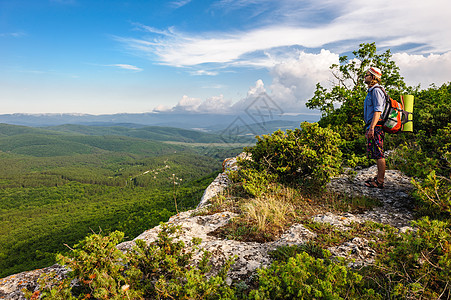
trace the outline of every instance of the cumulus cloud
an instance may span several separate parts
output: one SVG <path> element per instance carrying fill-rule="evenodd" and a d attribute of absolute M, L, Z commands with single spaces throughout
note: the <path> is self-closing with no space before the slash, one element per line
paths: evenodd
<path fill-rule="evenodd" d="M 268 69 L 273 80 L 267 87 L 261 78 L 252 86 L 248 88 L 247 96 L 234 103 L 230 100 L 224 99 L 223 95 L 211 97 L 205 100 L 183 96 L 179 103 L 173 107 L 157 107 L 154 111 L 203 113 L 230 114 L 243 114 L 251 108 L 255 108 L 255 103 L 259 98 L 267 97 L 268 101 L 273 103 L 274 111 L 293 114 L 311 114 L 316 115 L 320 113 L 307 109 L 305 104 L 313 95 L 315 87 L 318 82 L 327 87 L 334 80 L 329 66 L 339 63 L 339 55 L 323 49 L 318 54 L 308 53 L 304 51 L 298 51 L 292 52 L 290 57 L 286 52 L 283 57 L 273 57 L 274 61 L 280 61 Z M 425 88 L 431 83 L 441 84 L 451 77 L 451 52 L 439 55 L 432 54 L 428 56 L 418 55 L 410 55 L 406 53 L 393 54 L 393 58 L 399 67 L 408 85 L 416 85 L 420 82 Z"/>
<path fill-rule="evenodd" d="M 330 66 L 339 63 L 339 55 L 326 50 L 321 50 L 320 54 L 315 54 L 299 52 L 298 56 L 282 62 L 275 66 L 271 71 L 273 77 L 273 81 L 270 87 L 272 97 L 288 110 L 298 110 L 305 111 L 305 102 L 312 97 L 315 89 L 316 83 L 320 82 L 327 85 L 331 77 Z"/>
<path fill-rule="evenodd" d="M 267 94 L 267 91 L 265 87 L 264 82 L 260 79 L 256 81 L 254 86 L 252 86 L 248 89 L 247 96 L 244 98 L 233 104 L 231 108 L 232 111 L 237 114 L 244 113 L 245 110 L 249 108 L 256 99 L 257 98 L 261 95 L 263 95 Z"/>
<path fill-rule="evenodd" d="M 210 97 L 204 100 L 199 98 L 195 98 L 184 95 L 180 101 L 176 105 L 172 107 L 158 106 L 153 110 L 156 112 L 166 112 L 181 113 L 185 112 L 190 113 L 199 113 L 226 114 L 231 113 L 231 106 L 232 102 L 230 100 L 224 99 L 223 95 L 216 96 Z"/>
<path fill-rule="evenodd" d="M 210 97 L 208 98 L 199 105 L 198 110 L 199 112 L 212 113 L 226 114 L 231 112 L 230 109 L 232 102 L 232 101 L 225 99 L 224 99 L 223 95 L 219 95 L 221 96 L 216 96 Z"/>
<path fill-rule="evenodd" d="M 186 95 L 184 95 L 180 101 L 174 106 L 170 108 L 166 107 L 160 105 L 153 110 L 156 112 L 169 112 L 178 113 L 182 112 L 195 113 L 230 114 L 238 114 L 243 113 L 246 108 L 260 95 L 266 93 L 266 89 L 262 80 L 257 80 L 255 86 L 251 86 L 248 91 L 247 96 L 235 103 L 227 99 L 222 95 L 210 97 L 204 100 L 197 98 L 192 98 Z"/>
<path fill-rule="evenodd" d="M 184 95 L 180 101 L 178 103 L 173 109 L 174 111 L 178 111 L 197 112 L 198 110 L 198 108 L 202 102 L 203 101 L 199 98 L 191 98 L 186 95 Z"/>
<path fill-rule="evenodd" d="M 318 54 L 313 54 L 300 51 L 293 53 L 292 57 L 287 57 L 281 62 L 274 66 L 271 71 L 272 78 L 272 82 L 267 90 L 262 79 L 257 80 L 253 86 L 249 87 L 246 97 L 245 97 L 234 103 L 226 99 L 221 95 L 202 100 L 198 98 L 192 98 L 185 96 L 172 108 L 163 111 L 182 112 L 208 113 L 231 114 L 243 114 L 250 109 L 257 109 L 255 105 L 264 105 L 255 103 L 260 99 L 264 99 L 266 105 L 272 106 L 272 110 L 278 113 L 313 113 L 305 107 L 306 101 L 312 97 L 317 81 L 326 84 L 331 78 L 330 65 L 338 62 L 339 56 L 327 50 L 323 50 Z M 161 111 L 161 107 L 154 110 Z"/>
<path fill-rule="evenodd" d="M 411 86 L 415 86 L 419 84 L 424 88 L 428 87 L 430 84 L 434 83 L 440 85 L 451 81 L 451 51 L 443 54 L 415 55 L 410 55 L 406 53 L 397 53 L 393 54 L 393 59 L 400 68 L 400 74 L 404 77 L 407 84 Z"/>
<path fill-rule="evenodd" d="M 153 111 L 178 112 L 207 113 L 230 114 L 242 114 L 254 106 L 256 101 L 263 97 L 274 106 L 273 110 L 282 113 L 290 113 L 317 114 L 317 112 L 313 112 L 305 107 L 306 101 L 312 97 L 317 82 L 327 85 L 332 76 L 329 67 L 339 62 L 339 55 L 326 50 L 323 50 L 318 54 L 307 53 L 303 51 L 297 51 L 291 52 L 291 55 L 286 54 L 281 58 L 273 58 L 280 61 L 271 68 L 272 82 L 267 89 L 262 79 L 257 80 L 254 85 L 249 87 L 246 97 L 235 102 L 225 99 L 223 95 L 210 97 L 204 100 L 197 98 L 191 98 L 185 95 L 175 106 L 171 108 L 159 106 Z"/>
<path fill-rule="evenodd" d="M 204 75 L 209 76 L 213 76 L 218 75 L 218 72 L 216 71 L 199 70 L 198 70 L 190 72 L 191 75 L 204 76 Z"/>
<path fill-rule="evenodd" d="M 153 112 L 157 112 L 155 113 L 162 112 L 167 112 L 172 110 L 172 107 L 171 107 L 164 105 L 161 104 L 157 106 L 153 109 Z"/>

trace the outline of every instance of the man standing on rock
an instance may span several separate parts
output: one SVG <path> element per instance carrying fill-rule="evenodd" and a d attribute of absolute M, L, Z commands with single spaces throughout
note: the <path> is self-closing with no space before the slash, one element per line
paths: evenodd
<path fill-rule="evenodd" d="M 384 188 L 385 167 L 386 167 L 383 147 L 383 143 L 385 134 L 381 126 L 377 124 L 384 109 L 385 103 L 385 95 L 383 90 L 380 86 L 382 73 L 380 69 L 375 67 L 370 67 L 367 71 L 363 81 L 368 85 L 368 92 L 364 102 L 364 120 L 366 125 L 367 151 L 368 158 L 375 159 L 377 166 L 377 176 L 369 179 L 365 182 L 365 186 L 372 188 Z"/>

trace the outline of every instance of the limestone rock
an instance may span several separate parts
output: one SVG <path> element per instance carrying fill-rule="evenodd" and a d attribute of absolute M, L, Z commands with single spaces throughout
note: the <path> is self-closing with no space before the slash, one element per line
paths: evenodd
<path fill-rule="evenodd" d="M 19 300 L 26 299 L 23 294 L 22 290 L 24 289 L 28 290 L 32 292 L 36 291 L 38 287 L 37 281 L 42 274 L 47 274 L 54 273 L 57 275 L 55 277 L 57 280 L 65 277 L 68 273 L 67 269 L 59 265 L 56 264 L 46 268 L 34 270 L 12 275 L 2 279 L 0 279 L 0 299 L 17 299 Z"/>
<path fill-rule="evenodd" d="M 170 218 L 169 223 L 181 226 L 183 233 L 180 239 L 187 244 L 194 237 L 198 237 L 202 239 L 200 247 L 205 249 L 212 253 L 213 274 L 221 267 L 228 257 L 237 257 L 229 275 L 231 279 L 237 279 L 246 280 L 257 268 L 269 265 L 271 261 L 268 253 L 280 246 L 285 245 L 301 244 L 305 242 L 314 235 L 301 224 L 296 224 L 289 228 L 278 240 L 267 243 L 243 242 L 232 240 L 224 240 L 208 234 L 228 223 L 236 214 L 229 212 L 223 212 L 205 216 L 199 216 L 189 217 L 194 211 L 188 211 Z M 125 251 L 130 250 L 138 239 L 143 240 L 147 243 L 153 242 L 161 230 L 160 225 L 145 232 L 132 241 L 122 243 L 117 246 L 120 250 Z"/>
<path fill-rule="evenodd" d="M 369 246 L 368 240 L 359 237 L 355 237 L 350 241 L 348 241 L 339 246 L 333 247 L 328 248 L 332 255 L 345 258 L 355 260 L 349 265 L 352 267 L 361 267 L 359 266 L 370 264 L 374 262 L 376 256 L 376 252 L 372 249 Z"/>
<path fill-rule="evenodd" d="M 228 176 L 224 173 L 220 173 L 215 179 L 207 188 L 204 192 L 204 193 L 197 207 L 197 208 L 201 208 L 206 206 L 208 204 L 209 200 L 222 192 L 231 182 Z"/>
<path fill-rule="evenodd" d="M 323 223 L 329 223 L 329 224 L 337 227 L 338 229 L 343 230 L 348 230 L 348 226 L 352 223 L 360 223 L 364 222 L 364 220 L 355 216 L 352 214 L 348 213 L 338 214 L 334 214 L 330 212 L 328 212 L 328 213 L 320 215 L 315 216 L 313 217 L 313 221 Z"/>
<path fill-rule="evenodd" d="M 215 180 L 208 186 L 203 195 L 197 207 L 200 208 L 204 207 L 208 204 L 209 200 L 222 192 L 231 182 L 227 174 L 230 171 L 234 171 L 238 169 L 237 162 L 238 158 L 245 159 L 250 159 L 250 155 L 244 152 L 235 157 L 225 159 L 223 163 L 223 173 L 218 174 Z"/>
<path fill-rule="evenodd" d="M 386 170 L 385 185 L 384 189 L 373 188 L 369 188 L 364 185 L 365 180 L 374 177 L 377 172 L 377 167 L 375 165 L 366 169 L 360 170 L 354 174 L 343 174 L 336 178 L 332 179 L 328 186 L 330 190 L 350 196 L 365 196 L 379 200 L 382 205 L 371 210 L 365 212 L 360 215 L 363 219 L 390 225 L 400 228 L 408 225 L 413 218 L 412 211 L 413 202 L 410 193 L 413 189 L 410 178 L 397 170 Z"/>

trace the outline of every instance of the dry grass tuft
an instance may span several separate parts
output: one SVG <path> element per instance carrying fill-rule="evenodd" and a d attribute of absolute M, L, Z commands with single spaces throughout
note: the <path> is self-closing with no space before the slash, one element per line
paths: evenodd
<path fill-rule="evenodd" d="M 263 197 L 252 199 L 242 205 L 242 209 L 245 215 L 249 220 L 257 225 L 257 229 L 261 231 L 265 231 L 268 225 L 282 227 L 292 218 L 296 216 L 295 210 L 295 206 L 291 203 L 277 197 L 273 195 L 269 195 Z"/>

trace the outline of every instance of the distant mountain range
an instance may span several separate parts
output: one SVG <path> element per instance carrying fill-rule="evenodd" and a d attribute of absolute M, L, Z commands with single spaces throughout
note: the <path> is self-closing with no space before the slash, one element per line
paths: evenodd
<path fill-rule="evenodd" d="M 275 116 L 262 116 L 258 119 L 245 115 L 206 114 L 186 113 L 149 113 L 133 114 L 127 113 L 103 115 L 77 114 L 19 114 L 6 114 L 0 115 L 0 123 L 37 127 L 59 126 L 68 124 L 107 127 L 123 127 L 136 129 L 151 126 L 156 126 L 177 128 L 201 131 L 217 134 L 223 137 L 234 135 L 259 135 L 269 133 L 279 129 L 289 129 L 299 127 L 300 122 L 307 121 L 312 122 L 316 121 L 320 117 L 308 115 L 303 115 L 293 116 L 289 115 Z"/>
<path fill-rule="evenodd" d="M 192 114 L 175 114 L 153 113 L 130 114 L 128 113 L 99 115 L 81 114 L 18 114 L 10 114 L 0 115 L 0 123 L 29 126 L 35 127 L 52 126 L 67 124 L 73 124 L 110 126 L 120 124 L 137 124 L 145 126 L 165 126 L 181 128 L 205 127 L 219 123 L 228 123 L 234 116 L 222 115 Z"/>

